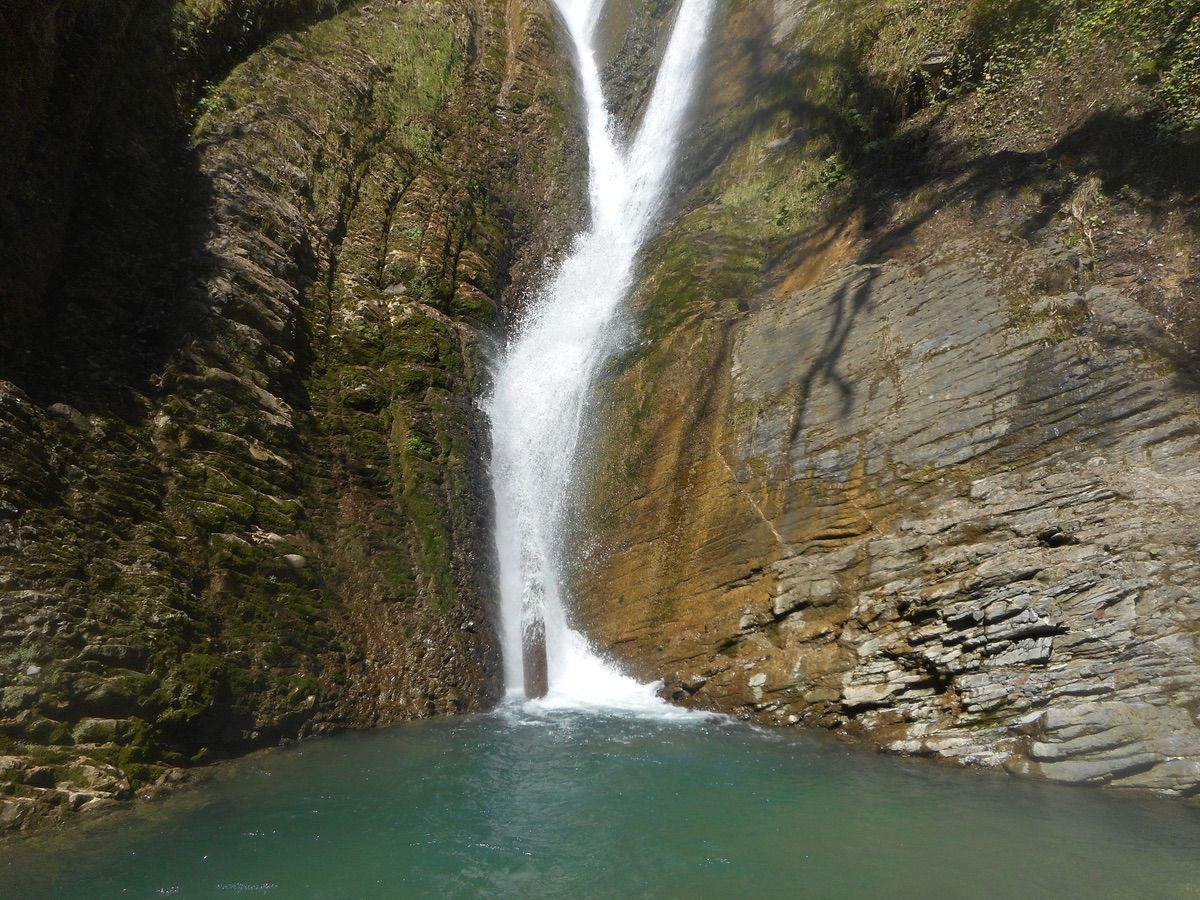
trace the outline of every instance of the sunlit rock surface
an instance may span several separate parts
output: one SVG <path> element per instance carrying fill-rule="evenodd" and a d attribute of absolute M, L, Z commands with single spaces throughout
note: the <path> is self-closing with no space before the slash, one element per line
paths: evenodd
<path fill-rule="evenodd" d="M 927 52 L 978 53 L 985 26 L 957 21 L 871 24 L 868 12 L 797 16 L 791 4 L 731 4 L 717 40 L 712 81 L 675 221 L 649 253 L 637 295 L 635 332 L 600 405 L 575 583 L 580 623 L 641 677 L 662 677 L 675 700 L 777 723 L 816 723 L 901 751 L 1056 778 L 1192 794 L 1200 787 L 1200 552 L 1200 416 L 1196 356 L 1195 143 L 1143 118 L 1156 101 L 1150 92 L 1127 94 L 1119 68 L 1075 50 L 1029 55 L 995 88 L 969 80 L 945 91 L 919 68 Z M 840 57 L 832 28 L 851 35 Z"/>

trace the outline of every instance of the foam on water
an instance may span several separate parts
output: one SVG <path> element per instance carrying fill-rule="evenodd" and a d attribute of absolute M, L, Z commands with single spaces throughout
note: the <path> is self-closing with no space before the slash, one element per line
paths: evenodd
<path fill-rule="evenodd" d="M 585 109 L 589 157 L 590 226 L 573 240 L 571 252 L 549 277 L 506 347 L 495 372 L 494 391 L 485 406 L 492 428 L 492 472 L 501 600 L 501 632 L 506 686 L 511 697 L 524 697 L 523 649 L 526 632 L 544 626 L 549 694 L 535 703 L 544 709 L 616 709 L 671 716 L 671 708 L 657 696 L 657 685 L 637 683 L 597 654 L 583 635 L 570 627 L 561 580 L 564 524 L 588 399 L 599 368 L 616 347 L 619 331 L 617 315 L 631 288 L 638 255 L 660 212 L 690 99 L 693 95 L 715 0 L 681 0 L 652 93 L 634 138 L 624 147 L 618 142 L 604 95 L 593 41 L 605 0 L 554 0 L 571 41 Z"/>

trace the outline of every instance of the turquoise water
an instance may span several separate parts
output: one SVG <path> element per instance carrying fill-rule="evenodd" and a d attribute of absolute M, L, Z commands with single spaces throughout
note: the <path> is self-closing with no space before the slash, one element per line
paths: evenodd
<path fill-rule="evenodd" d="M 898 760 L 832 743 L 819 737 L 760 731 L 723 720 L 669 722 L 565 713 L 544 716 L 503 712 L 313 741 L 227 765 L 205 786 L 98 821 L 89 827 L 0 847 L 0 895 L 7 897 L 222 897 L 239 894 L 321 898 L 364 897 L 1155 897 L 1200 896 L 1200 808 L 1183 803 L 1061 787 Z"/>

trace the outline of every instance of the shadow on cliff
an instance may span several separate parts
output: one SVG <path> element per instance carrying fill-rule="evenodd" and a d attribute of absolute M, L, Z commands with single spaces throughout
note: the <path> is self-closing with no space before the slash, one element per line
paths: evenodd
<path fill-rule="evenodd" d="M 1005 150 L 977 154 L 935 138 L 937 120 L 918 137 L 895 140 L 886 136 L 882 150 L 849 154 L 855 187 L 849 198 L 833 209 L 832 218 L 861 214 L 866 242 L 859 259 L 872 261 L 908 243 L 916 230 L 948 203 L 968 199 L 979 209 L 995 198 L 1013 199 L 1031 184 L 1039 189 L 1038 209 L 1018 223 L 1020 234 L 1032 238 L 1061 213 L 1082 179 L 1096 177 L 1107 194 L 1133 193 L 1156 222 L 1171 208 L 1192 205 L 1192 218 L 1198 221 L 1194 204 L 1200 193 L 1200 145 L 1162 130 L 1149 115 L 1129 115 L 1106 110 L 1094 113 L 1046 149 L 1024 152 Z M 929 198 L 913 208 L 912 201 L 918 190 L 932 188 Z"/>
<path fill-rule="evenodd" d="M 877 269 L 867 269 L 861 279 L 843 279 L 829 301 L 832 311 L 831 323 L 820 349 L 800 380 L 799 401 L 792 417 L 790 443 L 795 443 L 804 429 L 808 401 L 816 384 L 822 382 L 833 385 L 839 396 L 840 413 L 845 416 L 851 412 L 857 388 L 855 381 L 839 371 L 838 365 L 856 321 L 862 313 L 870 309 L 873 286 L 878 274 Z"/>
<path fill-rule="evenodd" d="M 833 251 L 847 223 L 856 223 L 854 262 L 867 267 L 882 262 L 914 241 L 918 231 L 944 207 L 965 202 L 983 217 L 994 202 L 1014 201 L 1025 190 L 1036 188 L 1038 200 L 1033 213 L 1016 213 L 1007 228 L 1030 240 L 1054 223 L 1085 179 L 1097 179 L 1106 195 L 1126 197 L 1157 225 L 1172 211 L 1183 209 L 1193 228 L 1200 222 L 1200 141 L 1166 130 L 1150 115 L 1103 109 L 1086 116 L 1050 145 L 1031 151 L 981 149 L 983 143 L 968 145 L 947 137 L 945 105 L 928 117 L 920 129 L 908 118 L 925 104 L 918 90 L 899 93 L 873 78 L 850 53 L 827 54 L 810 48 L 783 58 L 763 37 L 741 36 L 742 44 L 731 48 L 743 93 L 760 102 L 729 107 L 719 122 L 707 121 L 685 161 L 684 188 L 704 192 L 706 183 L 717 183 L 719 170 L 750 140 L 764 147 L 762 165 L 771 165 L 771 154 L 822 146 L 844 167 L 849 190 L 818 213 L 823 226 L 782 237 L 769 253 L 775 263 Z M 823 382 L 834 387 L 845 413 L 852 406 L 857 385 L 839 366 L 847 341 L 864 312 L 870 309 L 875 273 L 841 284 L 828 302 L 832 305 L 828 331 L 803 377 L 799 403 L 793 419 L 793 440 L 803 430 L 810 389 Z M 1197 390 L 1200 360 L 1194 351 L 1170 348 L 1180 389 Z M 823 102 L 812 102 L 814 81 L 831 73 L 837 87 Z M 799 123 L 790 135 L 776 133 L 779 121 Z"/>
<path fill-rule="evenodd" d="M 1200 197 L 1200 147 L 1162 129 L 1149 115 L 1126 115 L 1107 110 L 1094 113 L 1044 150 L 1021 152 L 1006 150 L 977 154 L 937 139 L 937 119 L 919 136 L 881 143 L 880 150 L 847 154 L 855 188 L 848 197 L 829 211 L 830 221 L 861 221 L 861 243 L 854 261 L 865 266 L 880 262 L 911 243 L 919 230 L 946 206 L 967 201 L 981 214 L 996 200 L 1012 201 L 1032 186 L 1038 190 L 1037 209 L 1012 221 L 1014 233 L 1032 241 L 1063 214 L 1078 186 L 1088 178 L 1098 179 L 1106 195 L 1132 195 L 1157 227 L 1171 209 L 1189 209 L 1193 223 L 1200 222 L 1195 201 Z M 858 287 L 841 286 L 830 302 L 836 306 L 830 330 L 804 381 L 806 388 L 819 377 L 833 383 L 846 401 L 854 390 L 837 371 L 837 363 L 855 318 L 870 305 L 870 279 Z M 1200 358 L 1195 351 L 1165 339 L 1160 349 L 1173 363 L 1177 388 L 1194 391 L 1200 387 Z M 806 244 L 806 252 L 822 252 L 835 237 L 831 234 Z M 804 418 L 801 409 L 794 434 L 798 434 Z"/>
<path fill-rule="evenodd" d="M 129 0 L 98 6 L 85 0 L 14 11 L 0 31 L 0 81 L 22 88 L 0 96 L 0 127 L 9 156 L 0 162 L 0 253 L 6 260 L 0 275 L 0 378 L 14 382 L 41 405 L 63 400 L 85 411 L 135 420 L 145 413 L 140 398 L 152 394 L 169 357 L 206 327 L 192 286 L 214 267 L 201 248 L 214 218 L 214 196 L 190 141 L 193 122 L 206 85 L 218 82 L 241 60 L 280 33 L 330 16 L 348 4 L 331 0 L 290 0 L 266 4 L 256 13 L 249 4 L 230 4 L 187 35 L 190 45 L 178 47 L 181 7 L 165 0 L 143 5 Z"/>

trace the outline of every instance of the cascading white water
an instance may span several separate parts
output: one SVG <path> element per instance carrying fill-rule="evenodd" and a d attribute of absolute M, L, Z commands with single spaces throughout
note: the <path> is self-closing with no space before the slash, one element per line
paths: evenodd
<path fill-rule="evenodd" d="M 486 405 L 492 428 L 492 472 L 501 600 L 501 626 L 506 685 L 510 696 L 525 694 L 525 646 L 539 654 L 543 628 L 548 693 L 542 703 L 549 706 L 636 709 L 662 708 L 653 685 L 645 685 L 623 675 L 594 652 L 584 637 L 569 626 L 563 602 L 560 561 L 562 533 L 586 401 L 600 366 L 614 349 L 617 338 L 616 314 L 631 288 L 637 255 L 653 226 L 663 200 L 687 108 L 695 86 L 709 22 L 716 0 L 681 0 L 654 87 L 637 132 L 628 146 L 619 146 L 605 100 L 593 43 L 604 0 L 554 0 L 572 42 L 584 101 L 589 157 L 590 227 L 574 239 L 571 252 L 547 281 L 507 346 L 497 368 L 493 393 Z"/>

